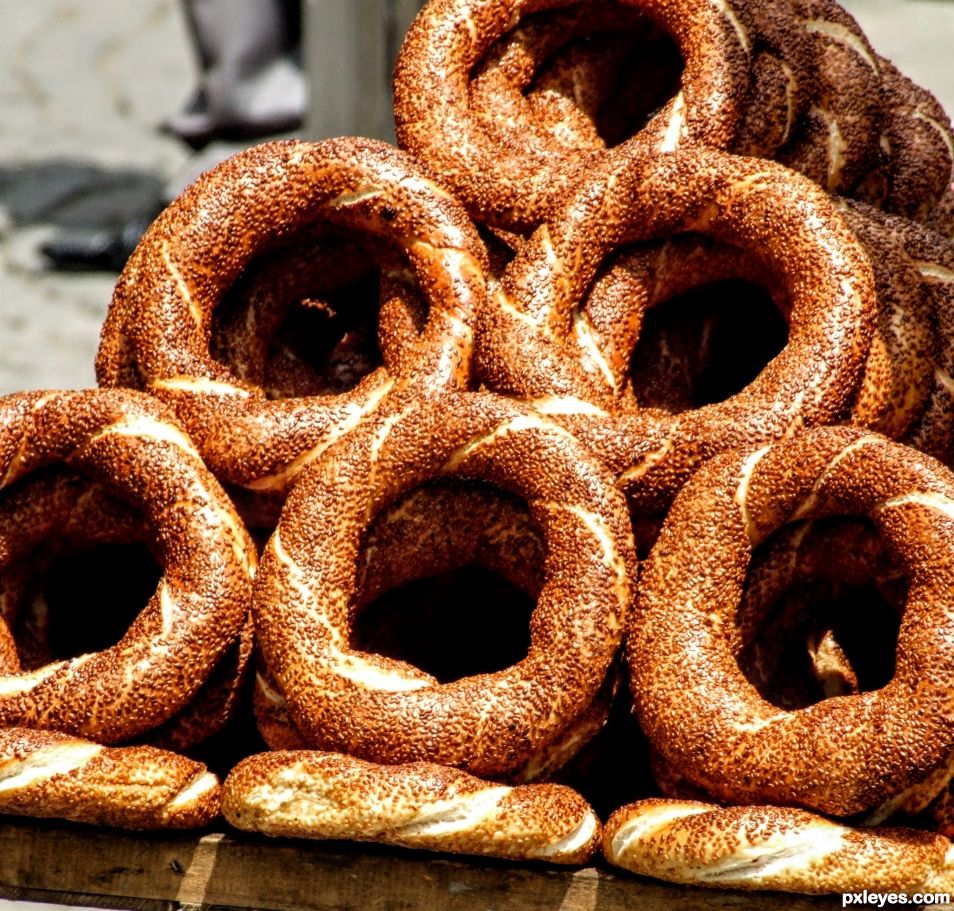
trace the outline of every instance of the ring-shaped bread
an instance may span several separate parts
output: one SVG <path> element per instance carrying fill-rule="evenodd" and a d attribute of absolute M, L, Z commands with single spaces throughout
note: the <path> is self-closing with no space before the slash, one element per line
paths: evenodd
<path fill-rule="evenodd" d="M 954 240 L 954 180 L 951 181 L 942 194 L 936 206 L 925 219 L 925 223 L 938 233 L 948 240 Z"/>
<path fill-rule="evenodd" d="M 43 522 L 31 521 L 30 488 L 34 472 L 42 485 L 45 468 L 65 465 L 105 484 L 113 493 L 139 510 L 152 535 L 163 573 L 157 589 L 119 642 L 101 651 L 55 662 L 27 672 L 6 673 L 0 679 L 0 720 L 2 724 L 55 729 L 110 744 L 147 733 L 175 715 L 194 698 L 217 665 L 238 642 L 247 617 L 257 551 L 224 492 L 203 463 L 191 440 L 165 407 L 147 394 L 122 390 L 77 391 L 16 393 L 0 399 L 0 485 L 8 499 L 25 503 L 23 510 L 5 510 L 0 536 L 3 569 L 26 557 L 47 531 Z"/>
<path fill-rule="evenodd" d="M 409 28 L 396 65 L 394 110 L 398 140 L 452 187 L 472 215 L 496 227 L 521 232 L 534 229 L 564 197 L 573 178 L 573 168 L 547 166 L 546 154 L 535 155 L 525 142 L 499 143 L 481 128 L 480 119 L 470 110 L 468 86 L 471 74 L 494 43 L 529 14 L 569 6 L 569 0 L 504 0 L 435 0 L 426 5 Z M 626 0 L 673 37 L 685 62 L 680 91 L 658 110 L 642 130 L 624 144 L 625 148 L 669 151 L 687 142 L 727 149 L 736 135 L 749 82 L 749 10 L 742 4 L 694 2 L 676 4 L 663 0 Z"/>
<path fill-rule="evenodd" d="M 903 250 L 919 274 L 923 291 L 931 305 L 933 325 L 936 335 L 932 376 L 927 404 L 902 441 L 932 456 L 950 467 L 954 466 L 954 239 L 946 237 L 930 227 L 908 218 L 884 212 L 863 203 L 846 200 L 841 204 L 853 213 L 853 217 L 867 222 L 872 230 L 881 233 L 887 242 L 894 243 Z"/>
<path fill-rule="evenodd" d="M 878 312 L 874 336 L 850 413 L 850 422 L 883 434 L 893 439 L 904 440 L 921 419 L 936 384 L 935 363 L 942 346 L 937 343 L 938 325 L 935 305 L 915 261 L 904 248 L 903 244 L 884 227 L 880 212 L 862 204 L 845 203 L 840 209 L 849 226 L 867 251 L 874 275 L 878 302 Z"/>
<path fill-rule="evenodd" d="M 628 138 L 678 91 L 682 62 L 673 39 L 633 4 L 606 2 L 574 5 L 522 18 L 519 26 L 494 44 L 469 82 L 469 108 L 486 133 L 506 148 L 521 143 L 555 169 L 588 152 L 598 151 Z M 750 60 L 750 74 L 735 138 L 727 149 L 739 153 L 769 158 L 788 138 L 807 105 L 809 89 L 814 86 L 813 42 L 785 1 L 771 0 L 757 4 L 734 4 L 735 23 Z"/>
<path fill-rule="evenodd" d="M 593 168 L 561 211 L 531 236 L 508 267 L 481 317 L 476 352 L 479 378 L 493 391 L 521 396 L 565 426 L 603 459 L 632 500 L 663 507 L 700 462 L 720 451 L 778 438 L 801 426 L 835 421 L 845 410 L 855 392 L 872 337 L 877 301 L 871 268 L 864 250 L 818 186 L 777 164 L 702 149 L 646 158 L 614 151 L 600 168 Z M 623 245 L 689 233 L 701 233 L 736 246 L 760 259 L 791 306 L 788 342 L 748 387 L 724 401 L 675 415 L 639 407 L 613 389 L 614 373 L 592 330 L 582 305 L 607 256 Z"/>
<path fill-rule="evenodd" d="M 730 281 L 741 281 L 762 289 L 782 318 L 789 316 L 788 298 L 777 285 L 777 278 L 757 254 L 701 235 L 684 235 L 660 241 L 632 245 L 615 254 L 593 283 L 583 305 L 581 320 L 608 368 L 607 379 L 613 394 L 623 402 L 631 398 L 642 406 L 664 403 L 667 411 L 689 410 L 695 392 L 693 378 L 705 368 L 706 326 L 692 325 L 683 313 L 670 330 L 660 330 L 660 340 L 650 339 L 653 350 L 637 355 L 637 345 L 644 340 L 644 320 L 649 310 L 690 292 L 706 293 L 700 289 Z M 705 316 L 716 317 L 717 294 L 712 295 L 713 306 L 705 311 Z"/>
<path fill-rule="evenodd" d="M 370 603 L 407 583 L 440 574 L 446 584 L 448 573 L 478 566 L 496 575 L 535 603 L 543 586 L 544 550 L 540 533 L 531 519 L 526 504 L 499 489 L 473 484 L 445 481 L 416 488 L 379 513 L 363 538 L 354 602 L 355 614 L 360 614 Z M 487 618 L 504 618 L 499 604 L 489 608 L 487 617 L 457 614 L 452 622 L 436 615 L 446 613 L 448 600 L 456 596 L 457 587 L 452 583 L 442 596 L 431 589 L 426 606 L 402 603 L 420 595 L 421 589 L 403 594 L 372 620 L 362 619 L 360 633 L 351 628 L 354 647 L 392 656 L 424 655 L 431 671 L 442 681 L 475 673 L 475 662 L 483 671 L 508 665 L 519 648 L 519 615 L 494 632 L 498 642 L 487 647 Z M 588 708 L 521 768 L 508 773 L 507 780 L 518 784 L 547 778 L 573 758 L 604 726 L 618 688 L 618 669 L 614 666 Z M 310 745 L 290 719 L 287 703 L 264 667 L 258 669 L 253 705 L 259 731 L 271 750 L 307 749 Z M 404 606 L 410 606 L 416 618 L 405 624 Z M 505 607 L 512 611 L 520 603 L 504 596 Z M 423 643 L 411 638 L 423 633 Z"/>
<path fill-rule="evenodd" d="M 471 75 L 468 85 L 468 103 L 472 116 L 489 138 L 506 146 L 518 135 L 532 152 L 555 167 L 606 146 L 597 123 L 613 112 L 618 118 L 635 99 L 620 98 L 623 79 L 628 76 L 641 107 L 651 110 L 675 94 L 682 64 L 672 40 L 633 5 L 599 2 L 585 5 L 579 3 L 523 17 L 518 27 L 506 33 L 492 46 Z M 610 101 L 623 105 L 623 111 L 609 112 L 604 106 Z"/>
<path fill-rule="evenodd" d="M 929 218 L 954 179 L 954 129 L 947 113 L 934 95 L 899 71 L 889 60 L 879 57 L 878 62 L 882 75 L 885 113 L 879 148 L 881 160 L 863 180 L 858 193 L 851 194 L 874 204 L 886 211 L 907 216 L 920 221 Z"/>
<path fill-rule="evenodd" d="M 155 537 L 138 510 L 110 492 L 107 482 L 92 481 L 79 472 L 56 467 L 31 476 L 30 481 L 0 498 L 0 527 L 27 526 L 29 543 L 41 542 L 25 560 L 5 561 L 0 570 L 0 616 L 4 632 L 12 632 L 15 651 L 4 673 L 36 671 L 57 661 L 55 643 L 66 643 L 78 623 L 91 632 L 85 650 L 94 650 L 88 642 L 102 642 L 118 629 L 125 630 L 133 614 L 143 606 L 129 598 L 131 577 L 121 569 L 116 574 L 126 576 L 125 584 L 109 581 L 117 592 L 126 594 L 126 602 L 105 592 L 92 625 L 88 617 L 70 619 L 51 609 L 43 588 L 55 577 L 61 586 L 70 583 L 56 563 L 62 556 L 72 556 L 71 569 L 80 554 L 101 545 L 137 545 L 157 551 Z M 253 647 L 251 613 L 247 614 L 241 633 L 203 681 L 195 696 L 176 714 L 137 739 L 165 749 L 186 750 L 216 733 L 234 716 L 247 682 Z M 145 573 L 145 568 L 135 558 L 129 563 Z M 63 620 L 66 630 L 54 628 Z"/>
<path fill-rule="evenodd" d="M 877 57 L 863 31 L 853 17 L 834 0 L 789 0 L 803 32 L 810 36 L 816 61 L 812 99 L 795 126 L 790 141 L 778 151 L 777 160 L 804 174 L 830 193 L 848 193 L 878 160 L 878 138 L 883 119 L 882 77 Z"/>
<path fill-rule="evenodd" d="M 287 141 L 267 143 L 239 153 L 203 175 L 161 214 L 139 243 L 116 286 L 97 358 L 97 376 L 101 385 L 139 385 L 171 404 L 209 466 L 220 480 L 279 501 L 301 468 L 380 405 L 394 388 L 410 384 L 420 392 L 467 387 L 470 377 L 474 314 L 485 294 L 486 251 L 463 209 L 407 154 L 374 140 L 347 138 L 314 143 Z M 430 309 L 415 350 L 395 373 L 381 367 L 364 376 L 353 389 L 336 395 L 270 400 L 259 386 L 244 382 L 210 354 L 209 343 L 214 310 L 255 256 L 320 224 L 393 240 L 406 255 Z"/>
<path fill-rule="evenodd" d="M 414 273 L 394 245 L 369 237 L 351 238 L 320 229 L 254 262 L 214 314 L 210 343 L 211 354 L 242 380 L 263 389 L 269 400 L 335 394 L 351 389 L 380 362 L 391 374 L 400 375 L 415 365 L 421 332 L 429 314 L 427 304 L 415 282 Z"/>
<path fill-rule="evenodd" d="M 635 618 L 629 633 L 628 652 L 635 711 L 654 748 L 690 783 L 724 802 L 793 804 L 840 816 L 876 810 L 915 785 L 946 769 L 954 742 L 949 682 L 954 666 L 954 611 L 954 476 L 940 464 L 907 447 L 852 427 L 819 427 L 754 451 L 726 453 L 703 466 L 678 496 L 642 572 Z M 787 523 L 829 516 L 868 516 L 909 582 L 896 648 L 894 676 L 880 689 L 820 701 L 790 712 L 763 699 L 739 667 L 736 630 L 742 587 L 754 547 Z"/>
<path fill-rule="evenodd" d="M 340 443 L 304 473 L 289 496 L 256 577 L 253 609 L 262 663 L 287 703 L 290 717 L 310 745 L 387 763 L 423 760 L 459 767 L 481 776 L 503 776 L 527 763 L 591 706 L 618 649 L 629 604 L 635 557 L 625 502 L 608 475 L 567 432 L 538 415 L 495 395 L 450 393 L 432 401 L 407 398 L 400 409 L 380 417 Z M 351 624 L 362 536 L 375 516 L 407 491 L 441 476 L 491 483 L 525 499 L 546 544 L 544 582 L 532 614 L 528 656 L 502 671 L 469 676 L 443 684 L 409 663 L 359 651 L 351 645 Z"/>

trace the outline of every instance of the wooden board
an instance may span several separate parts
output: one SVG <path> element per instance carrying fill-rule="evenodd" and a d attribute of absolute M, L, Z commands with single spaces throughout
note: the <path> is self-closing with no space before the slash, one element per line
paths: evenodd
<path fill-rule="evenodd" d="M 0 897 L 154 910 L 171 907 L 169 902 L 294 911 L 498 911 L 636 911 L 679 911 L 744 908 L 803 911 L 832 906 L 832 899 L 773 894 L 705 890 L 671 886 L 597 867 L 578 870 L 467 859 L 338 842 L 304 842 L 222 833 L 141 835 L 59 823 L 11 820 L 0 823 Z"/>

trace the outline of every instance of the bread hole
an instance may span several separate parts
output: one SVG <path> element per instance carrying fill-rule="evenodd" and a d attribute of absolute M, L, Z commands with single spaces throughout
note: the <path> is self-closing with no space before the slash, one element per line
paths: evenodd
<path fill-rule="evenodd" d="M 53 661 L 101 651 L 118 643 L 156 590 L 163 571 L 144 543 L 99 543 L 95 545 L 36 559 L 36 566 L 43 569 L 31 578 L 23 590 L 24 600 L 13 629 L 24 671 Z"/>
<path fill-rule="evenodd" d="M 679 93 L 684 65 L 676 40 L 633 6 L 620 3 L 593 3 L 540 12 L 521 18 L 520 33 L 528 35 L 527 52 L 539 65 L 523 91 L 534 110 L 562 145 L 566 143 L 567 130 L 576 130 L 586 147 L 595 140 L 609 148 L 640 133 L 656 113 Z M 489 61 L 511 40 L 510 32 L 486 56 Z"/>
<path fill-rule="evenodd" d="M 378 516 L 366 534 L 360 565 L 364 566 L 355 601 L 350 645 L 355 649 L 409 662 L 444 683 L 475 674 L 497 672 L 526 658 L 530 642 L 530 620 L 542 582 L 544 555 L 542 539 L 523 500 L 490 485 L 442 480 L 415 488 Z"/>
<path fill-rule="evenodd" d="M 891 562 L 872 525 L 866 520 L 832 520 L 817 523 L 818 540 L 807 545 L 816 552 L 808 558 L 809 565 L 794 569 L 795 578 L 769 604 L 759 604 L 762 599 L 749 588 L 742 606 L 764 613 L 738 656 L 740 668 L 762 697 L 782 709 L 795 710 L 828 698 L 878 690 L 894 676 L 896 646 L 907 586 Z M 858 528 L 858 537 L 845 538 L 844 529 Z M 758 571 L 750 569 L 747 586 L 751 585 Z M 820 555 L 827 546 L 829 557 L 822 566 Z M 857 542 L 853 553 L 845 552 L 851 541 Z M 771 539 L 759 548 L 764 552 L 773 545 Z M 757 566 L 761 554 L 757 551 L 752 566 Z"/>
<path fill-rule="evenodd" d="M 359 613 L 352 637 L 353 647 L 408 662 L 433 676 L 442 683 L 481 673 L 492 673 L 513 665 L 526 656 L 529 645 L 529 619 L 534 603 L 530 597 L 498 574 L 479 566 L 469 565 L 456 570 L 412 581 L 388 591 L 368 605 Z"/>
<path fill-rule="evenodd" d="M 410 273 L 392 250 L 386 254 L 387 265 L 379 265 L 380 249 L 371 250 L 356 241 L 319 232 L 318 236 L 306 236 L 254 259 L 213 313 L 210 343 L 211 355 L 239 379 L 261 387 L 270 399 L 340 394 L 348 391 L 383 363 L 378 329 L 380 308 L 389 305 L 398 312 L 399 332 L 410 334 L 420 331 L 427 317 L 427 308 L 420 295 L 406 290 L 414 283 Z"/>
<path fill-rule="evenodd" d="M 683 63 L 676 41 L 647 21 L 645 27 L 614 34 L 594 36 L 597 42 L 629 43 L 629 49 L 598 109 L 594 122 L 597 131 L 607 147 L 613 147 L 641 132 L 656 113 L 680 92 Z"/>
<path fill-rule="evenodd" d="M 747 387 L 785 346 L 788 336 L 788 324 L 768 292 L 756 284 L 740 278 L 701 285 L 652 307 L 645 316 L 640 336 L 630 363 L 630 375 L 637 400 L 641 406 L 657 408 L 676 413 L 724 401 Z"/>

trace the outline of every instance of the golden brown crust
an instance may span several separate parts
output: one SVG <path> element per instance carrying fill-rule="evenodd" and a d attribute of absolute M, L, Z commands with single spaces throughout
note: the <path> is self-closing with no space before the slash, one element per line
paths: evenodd
<path fill-rule="evenodd" d="M 542 589 L 545 552 L 540 533 L 531 518 L 526 504 L 496 488 L 442 481 L 414 489 L 378 514 L 362 538 L 353 602 L 356 615 L 381 595 L 413 580 L 475 566 L 493 571 L 535 601 Z M 254 709 L 260 733 L 271 749 L 304 749 L 310 746 L 289 716 L 286 700 L 264 667 L 259 666 L 254 694 Z M 384 628 L 376 627 L 371 631 L 375 651 L 407 654 L 408 638 L 418 632 L 417 623 L 409 633 L 400 614 L 389 613 L 385 619 L 392 621 Z M 456 627 L 461 630 L 482 624 L 481 617 L 462 618 Z M 496 656 L 486 656 L 487 662 L 500 666 Z M 446 668 L 454 668 L 453 658 L 442 662 Z"/>
<path fill-rule="evenodd" d="M 468 84 L 471 72 L 498 39 L 517 25 L 523 15 L 565 5 L 557 0 L 536 0 L 531 4 L 518 4 L 510 0 L 437 0 L 428 4 L 413 22 L 406 37 L 395 70 L 395 118 L 399 142 L 440 174 L 474 215 L 489 224 L 520 232 L 534 229 L 561 202 L 573 177 L 572 168 L 547 166 L 546 149 L 537 153 L 527 142 L 499 142 L 487 134 L 469 106 Z M 686 142 L 728 149 L 736 135 L 749 78 L 749 10 L 743 5 L 673 2 L 669 0 L 640 0 L 630 3 L 674 38 L 684 62 L 681 91 L 654 115 L 644 129 L 624 144 L 631 152 L 659 147 L 666 151 Z M 432 89 L 441 86 L 439 96 Z"/>
<path fill-rule="evenodd" d="M 281 499 L 301 467 L 384 402 L 391 391 L 409 385 L 418 391 L 469 386 L 474 313 L 483 300 L 487 253 L 463 210 L 406 154 L 374 140 L 335 139 L 316 144 L 294 141 L 266 143 L 232 157 L 198 179 L 155 221 L 131 257 L 117 284 L 97 359 L 97 376 L 101 385 L 141 385 L 173 406 L 216 476 L 267 498 Z M 413 353 L 397 373 L 381 367 L 364 377 L 353 390 L 337 395 L 268 401 L 262 389 L 239 379 L 209 354 L 209 339 L 214 309 L 255 255 L 318 224 L 393 239 L 409 260 L 424 297 L 431 303 L 427 322 Z"/>
<path fill-rule="evenodd" d="M 606 147 L 598 127 L 599 112 L 612 93 L 619 93 L 624 72 L 634 56 L 649 58 L 648 66 L 662 63 L 659 45 L 667 43 L 664 34 L 633 5 L 598 2 L 587 4 L 575 4 L 522 17 L 518 26 L 502 35 L 485 54 L 469 80 L 467 103 L 474 119 L 490 140 L 503 144 L 513 143 L 517 134 L 533 155 L 554 169 Z M 668 87 L 666 83 L 677 79 L 681 63 L 673 46 L 668 77 L 651 68 L 642 74 L 645 81 L 657 84 L 641 86 L 646 95 L 661 103 L 668 99 L 656 93 Z"/>
<path fill-rule="evenodd" d="M 155 552 L 164 572 L 157 589 L 119 643 L 104 650 L 51 664 L 27 673 L 7 674 L 0 681 L 0 717 L 1 723 L 60 729 L 110 743 L 141 735 L 165 721 L 187 704 L 239 636 L 248 614 L 251 578 L 257 560 L 254 546 L 220 486 L 206 469 L 188 436 L 162 405 L 145 394 L 118 390 L 18 393 L 0 400 L 0 487 L 11 488 L 13 503 L 30 499 L 31 476 L 41 468 L 63 464 L 109 486 L 112 492 L 138 509 L 154 537 Z M 21 559 L 49 529 L 43 520 L 24 524 L 26 512 L 15 510 L 0 530 L 1 569 Z"/>
<path fill-rule="evenodd" d="M 728 631 L 730 645 L 745 675 L 771 703 L 787 708 L 797 708 L 822 698 L 859 692 L 857 674 L 832 632 L 833 617 L 825 610 L 841 591 L 871 582 L 889 605 L 900 613 L 903 606 L 903 577 L 874 529 L 860 519 L 841 519 L 816 522 L 795 522 L 776 533 L 754 552 L 740 603 L 738 628 Z M 796 642 L 805 659 L 799 668 L 781 659 L 784 650 L 791 649 Z M 798 679 L 807 671 L 814 679 Z"/>
<path fill-rule="evenodd" d="M 746 4 L 753 20 L 751 58 L 751 80 L 745 99 L 743 116 L 737 137 L 730 150 L 738 154 L 771 158 L 792 141 L 817 89 L 819 59 L 814 41 L 786 0 L 779 1 Z"/>
<path fill-rule="evenodd" d="M 831 193 L 847 193 L 877 161 L 877 143 L 883 116 L 882 80 L 876 54 L 856 21 L 833 0 L 789 0 L 802 29 L 811 37 L 815 52 L 814 93 L 807 110 L 796 125 L 790 142 L 778 152 L 777 160 L 799 171 Z"/>
<path fill-rule="evenodd" d="M 946 187 L 937 205 L 924 221 L 928 226 L 948 240 L 954 240 L 954 181 Z"/>
<path fill-rule="evenodd" d="M 937 324 L 934 303 L 917 267 L 900 242 L 884 229 L 879 219 L 868 215 L 866 206 L 846 205 L 842 211 L 849 225 L 865 248 L 873 270 L 878 300 L 878 316 L 872 341 L 860 383 L 853 400 L 849 420 L 855 425 L 874 430 L 893 439 L 905 440 L 922 417 L 936 383 L 935 365 L 940 347 L 937 343 Z"/>
<path fill-rule="evenodd" d="M 929 217 L 950 185 L 954 172 L 954 130 L 949 117 L 934 95 L 905 76 L 887 59 L 879 57 L 878 63 L 882 76 L 885 115 L 880 138 L 880 162 L 864 179 L 857 195 L 887 211 L 922 221 Z"/>
<path fill-rule="evenodd" d="M 701 802 L 648 799 L 618 809 L 606 823 L 602 852 L 611 863 L 634 872 L 682 884 L 739 889 L 765 889 L 812 893 L 847 893 L 862 890 L 902 893 L 943 892 L 954 889 L 954 865 L 950 841 L 937 834 L 902 828 L 854 829 L 799 809 L 771 806 L 722 807 Z"/>
<path fill-rule="evenodd" d="M 147 746 L 107 747 L 61 733 L 13 727 L 0 729 L 0 812 L 35 817 L 54 817 L 80 822 L 139 830 L 202 827 L 218 814 L 220 788 L 217 779 L 202 764 L 173 753 Z"/>
<path fill-rule="evenodd" d="M 788 315 L 789 303 L 778 279 L 757 254 L 703 235 L 678 235 L 662 241 L 643 243 L 622 249 L 594 281 L 582 307 L 594 343 L 601 353 L 610 372 L 612 394 L 627 401 L 630 397 L 641 406 L 664 407 L 669 411 L 688 410 L 698 390 L 696 380 L 705 365 L 705 326 L 687 326 L 682 320 L 669 332 L 662 333 L 656 360 L 635 356 L 638 342 L 642 341 L 644 312 L 701 286 L 732 280 L 742 280 L 763 288 L 781 313 Z"/>
<path fill-rule="evenodd" d="M 613 152 L 554 217 L 525 243 L 507 269 L 482 318 L 477 347 L 478 372 L 488 388 L 529 399 L 586 443 L 618 475 L 618 483 L 638 505 L 664 506 L 701 461 L 726 448 L 752 445 L 785 435 L 801 425 L 832 422 L 851 400 L 870 341 L 877 298 L 865 250 L 836 214 L 824 193 L 804 179 L 777 164 L 704 150 L 646 158 Z M 723 402 L 674 416 L 619 405 L 606 390 L 609 367 L 576 311 L 604 259 L 622 244 L 663 238 L 692 229 L 758 253 L 791 303 L 789 343 L 748 388 Z"/>
<path fill-rule="evenodd" d="M 942 465 L 901 445 L 853 428 L 817 428 L 757 451 L 723 455 L 702 468 L 678 496 L 642 574 L 636 615 L 642 620 L 629 631 L 628 650 L 635 709 L 650 741 L 687 780 L 725 802 L 795 804 L 842 816 L 873 809 L 947 765 L 954 729 L 947 708 L 949 666 L 954 667 L 949 618 L 954 565 L 954 477 Z M 753 547 L 788 522 L 832 515 L 868 515 L 898 558 L 909 587 L 892 680 L 876 691 L 822 701 L 796 711 L 783 711 L 765 701 L 742 675 L 729 638 L 719 630 L 734 627 L 743 580 Z M 840 762 L 833 766 L 821 757 L 836 744 Z"/>
<path fill-rule="evenodd" d="M 5 625 L 0 634 L 12 630 L 18 664 L 4 672 L 39 670 L 55 661 L 51 639 L 65 640 L 65 635 L 57 631 L 42 589 L 59 557 L 103 544 L 149 544 L 153 536 L 133 506 L 113 495 L 106 485 L 64 468 L 48 470 L 15 491 L 9 491 L 0 501 L 0 527 L 27 527 L 30 542 L 43 539 L 27 560 L 8 563 L 0 569 L 0 587 Z M 167 749 L 186 750 L 216 733 L 233 717 L 248 676 L 253 642 L 252 620 L 249 612 L 236 640 L 208 675 L 187 706 L 142 738 L 151 744 Z M 104 612 L 111 599 L 106 597 L 93 620 L 101 630 L 114 628 L 122 622 L 123 613 L 114 618 Z M 123 606 L 117 601 L 111 606 L 120 611 Z"/>
<path fill-rule="evenodd" d="M 223 787 L 222 813 L 235 827 L 272 835 L 306 838 L 346 838 L 436 851 L 486 855 L 515 860 L 543 860 L 551 863 L 582 864 L 592 856 L 599 844 L 601 825 L 592 810 L 576 792 L 565 786 L 544 784 L 510 787 L 489 783 L 457 770 L 426 762 L 383 766 L 341 754 L 303 751 L 266 753 L 246 758 L 229 774 Z"/>
<path fill-rule="evenodd" d="M 212 670 L 192 700 L 171 719 L 148 733 L 142 740 L 146 743 L 166 750 L 187 751 L 221 731 L 234 718 L 240 709 L 247 709 L 246 700 L 254 646 L 254 634 L 252 618 L 249 613 L 236 641 Z"/>
<path fill-rule="evenodd" d="M 928 399 L 916 420 L 902 439 L 916 448 L 940 460 L 950 467 L 954 465 L 954 242 L 931 228 L 905 217 L 882 212 L 862 203 L 845 201 L 841 204 L 851 211 L 853 221 L 862 220 L 889 243 L 901 249 L 914 266 L 920 278 L 922 292 L 931 307 L 932 328 L 935 338 L 933 346 L 932 373 Z"/>
<path fill-rule="evenodd" d="M 409 400 L 401 409 L 364 427 L 308 470 L 291 493 L 257 575 L 253 608 L 261 655 L 298 728 L 311 744 L 386 762 L 435 760 L 489 776 L 507 774 L 526 763 L 589 705 L 603 681 L 620 641 L 635 571 L 632 539 L 624 502 L 606 474 L 565 431 L 534 413 L 493 395 L 448 394 L 435 401 Z M 527 500 L 533 521 L 546 543 L 545 580 L 531 620 L 528 657 L 501 672 L 471 676 L 443 685 L 410 664 L 354 650 L 350 641 L 350 605 L 354 594 L 361 536 L 375 515 L 405 492 L 435 477 L 458 477 L 495 484 Z"/>

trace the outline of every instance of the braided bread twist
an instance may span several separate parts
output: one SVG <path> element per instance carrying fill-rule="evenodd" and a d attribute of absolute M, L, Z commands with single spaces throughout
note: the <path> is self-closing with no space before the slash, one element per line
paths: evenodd
<path fill-rule="evenodd" d="M 618 809 L 606 823 L 602 850 L 610 863 L 644 875 L 696 886 L 816 893 L 844 893 L 865 890 L 913 894 L 919 892 L 949 892 L 954 890 L 954 853 L 947 838 L 931 833 L 903 828 L 855 829 L 802 810 L 772 806 L 720 807 L 702 802 L 647 799 Z"/>
<path fill-rule="evenodd" d="M 195 828 L 205 826 L 219 813 L 219 780 L 203 765 L 178 754 L 148 746 L 109 747 L 53 731 L 0 727 L 0 812 L 35 817 L 53 817 L 86 823 L 132 829 Z"/>
<path fill-rule="evenodd" d="M 517 860 L 544 860 L 551 863 L 581 864 L 598 849 L 602 828 L 591 808 L 574 790 L 560 785 L 545 784 L 511 787 L 485 782 L 459 770 L 424 762 L 382 766 L 342 754 L 301 751 L 261 753 L 241 761 L 229 775 L 223 787 L 222 811 L 229 823 L 241 829 L 301 838 L 346 838 L 437 851 L 486 855 Z"/>

